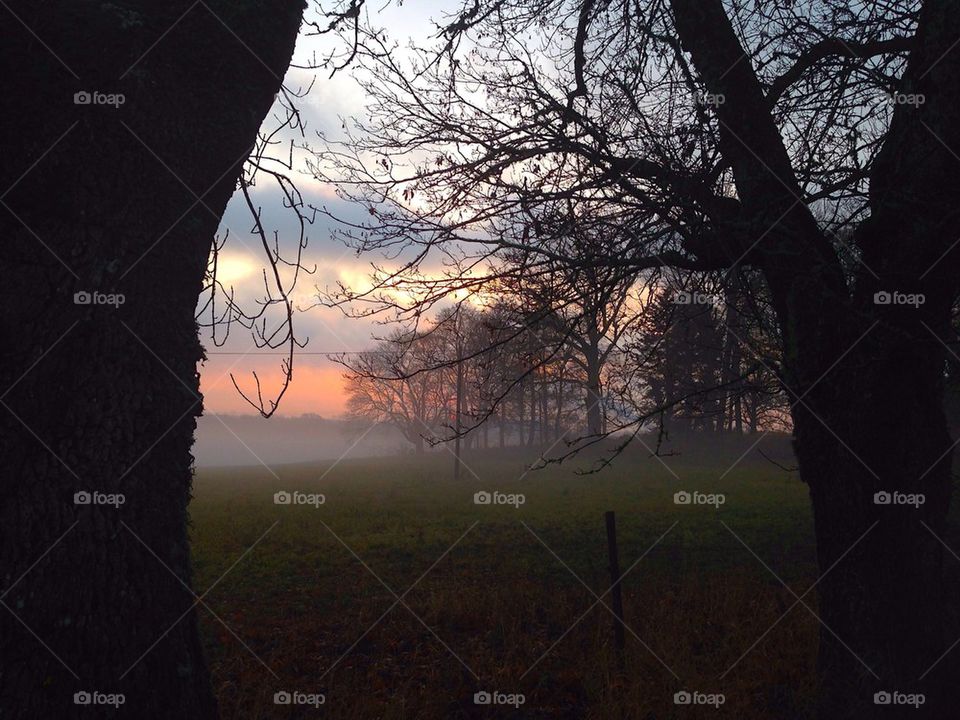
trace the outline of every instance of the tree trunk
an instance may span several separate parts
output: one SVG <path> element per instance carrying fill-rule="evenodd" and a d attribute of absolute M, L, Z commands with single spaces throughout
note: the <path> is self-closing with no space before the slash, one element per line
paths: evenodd
<path fill-rule="evenodd" d="M 537 418 L 537 387 L 534 374 L 531 374 L 530 381 L 530 411 L 528 433 L 526 446 L 530 448 L 534 447 L 536 440 Z"/>
<path fill-rule="evenodd" d="M 517 416 L 518 440 L 519 447 L 524 447 L 526 444 L 525 435 L 526 427 L 526 389 L 527 381 L 523 381 L 518 385 L 517 404 L 518 411 Z"/>
<path fill-rule="evenodd" d="M 456 374 L 456 388 L 454 458 L 454 480 L 459 481 L 461 475 L 462 455 L 462 427 L 463 405 L 464 379 L 464 373 L 462 357 L 462 349 L 459 344 L 460 340 L 458 335 Z M 457 331 L 459 334 L 459 319 Z"/>
<path fill-rule="evenodd" d="M 751 435 L 759 433 L 759 401 L 760 396 L 757 391 L 750 389 L 747 395 L 748 431 Z"/>
<path fill-rule="evenodd" d="M 587 376 L 586 381 L 586 393 L 585 404 L 588 435 L 599 435 L 602 431 L 601 380 L 601 370 L 599 356 L 599 348 L 593 348 L 594 352 L 588 353 L 586 359 Z"/>
<path fill-rule="evenodd" d="M 562 434 L 562 430 L 561 426 L 564 400 L 565 378 L 563 372 L 563 368 L 561 368 L 561 374 L 558 380 L 558 386 L 556 396 L 556 409 L 554 425 L 554 442 L 559 442 Z"/>
<path fill-rule="evenodd" d="M 547 383 L 546 373 L 543 372 L 544 377 L 543 384 L 540 396 L 540 438 L 541 446 L 547 447 L 550 441 L 548 437 L 548 433 L 550 429 L 549 414 L 549 397 L 548 399 L 549 386 Z"/>
<path fill-rule="evenodd" d="M 943 544 L 951 486 L 951 444 L 942 405 L 944 350 L 933 337 L 884 338 L 882 329 L 875 338 L 840 371 L 823 380 L 794 410 L 796 448 L 802 478 L 809 484 L 815 518 L 820 572 L 826 574 L 817 586 L 821 620 L 819 662 L 821 683 L 818 718 L 834 720 L 872 718 L 878 710 L 874 703 L 875 692 L 925 693 L 927 702 L 918 711 L 909 706 L 889 709 L 882 717 L 947 718 L 956 702 L 957 654 L 950 653 L 934 666 L 953 639 L 944 636 Z M 893 495 L 891 504 L 878 504 L 877 492 Z M 923 503 L 903 504 L 914 496 L 922 496 Z"/>
<path fill-rule="evenodd" d="M 42 42 L 11 18 L 3 24 L 4 97 L 18 98 L 18 111 L 3 114 L 0 227 L 7 253 L 0 278 L 3 361 L 0 365 L 0 466 L 4 469 L 0 518 L 0 569 L 3 577 L 0 616 L 0 716 L 7 718 L 65 718 L 103 711 L 74 705 L 75 692 L 123 693 L 126 698 L 118 717 L 214 719 L 217 710 L 198 634 L 191 578 L 187 523 L 195 417 L 202 411 L 196 364 L 202 357 L 194 315 L 212 239 L 240 170 L 291 57 L 302 10 L 300 0 L 260 5 L 209 1 L 209 7 L 174 0 L 128 9 L 97 3 L 12 3 L 18 16 L 44 38 Z M 123 105 L 83 104 L 79 91 L 125 95 Z M 124 304 L 82 304 L 84 291 L 124 295 Z M 84 492 L 104 494 L 83 505 Z"/>
<path fill-rule="evenodd" d="M 834 247 L 800 197 L 799 183 L 770 106 L 721 0 L 671 0 L 677 31 L 709 91 L 725 98 L 716 108 L 724 158 L 732 166 L 740 208 L 738 222 L 748 215 L 764 235 L 754 244 L 781 328 L 786 383 L 793 395 L 796 448 L 802 478 L 810 485 L 821 575 L 818 585 L 821 618 L 819 718 L 837 720 L 883 717 L 948 718 L 957 714 L 957 652 L 947 652 L 953 639 L 943 637 L 942 539 L 949 502 L 951 446 L 942 407 L 945 341 L 949 336 L 950 311 L 957 297 L 960 255 L 954 250 L 960 223 L 955 204 L 960 192 L 960 158 L 946 148 L 960 147 L 960 58 L 953 51 L 960 37 L 960 17 L 956 0 L 924 1 L 901 87 L 924 98 L 923 106 L 895 108 L 884 144 L 870 171 L 869 218 L 857 228 L 853 243 L 862 250 L 862 266 L 850 286 Z M 874 692 L 924 693 L 927 701 L 917 710 L 907 704 L 876 708 Z M 875 292 L 922 292 L 926 302 L 919 306 L 878 305 Z M 923 505 L 874 504 L 876 492 L 923 494 Z"/>
<path fill-rule="evenodd" d="M 737 435 L 741 435 L 743 432 L 743 408 L 742 404 L 743 400 L 743 396 L 742 389 L 738 389 L 737 393 L 734 399 L 732 413 L 733 411 L 733 417 L 734 429 Z"/>

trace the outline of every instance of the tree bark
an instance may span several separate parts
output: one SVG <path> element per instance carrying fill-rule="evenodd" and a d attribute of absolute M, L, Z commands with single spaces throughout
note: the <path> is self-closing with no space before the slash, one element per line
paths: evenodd
<path fill-rule="evenodd" d="M 752 435 L 759 432 L 759 407 L 760 397 L 759 392 L 753 389 L 748 389 L 745 397 L 748 417 L 748 432 Z"/>
<path fill-rule="evenodd" d="M 518 442 L 520 447 L 525 447 L 527 444 L 526 439 L 526 387 L 529 383 L 529 379 L 519 382 L 517 390 L 517 416 Z"/>
<path fill-rule="evenodd" d="M 540 442 L 542 447 L 547 447 L 550 441 L 548 435 L 550 430 L 549 413 L 549 400 L 548 395 L 550 387 L 548 383 L 547 375 L 545 371 L 541 371 L 542 377 L 542 384 L 540 396 Z"/>
<path fill-rule="evenodd" d="M 821 580 L 817 586 L 822 627 L 819 654 L 819 718 L 870 718 L 878 711 L 872 699 L 875 692 L 925 693 L 926 702 L 919 712 L 911 707 L 893 708 L 891 717 L 945 718 L 956 701 L 957 656 L 949 655 L 934 665 L 946 648 L 943 621 L 946 600 L 942 580 L 943 544 L 951 486 L 951 443 L 941 406 L 944 353 L 934 339 L 916 336 L 910 341 L 881 337 L 870 340 L 841 371 L 820 383 L 795 409 L 795 444 L 802 478 L 809 484 L 814 513 Z M 923 504 L 877 504 L 877 493 L 899 493 L 898 498 L 923 497 Z"/>
<path fill-rule="evenodd" d="M 821 576 L 817 586 L 822 627 L 820 635 L 818 717 L 824 720 L 857 720 L 875 717 L 949 718 L 957 708 L 956 654 L 948 653 L 934 666 L 953 640 L 943 637 L 942 539 L 950 495 L 951 445 L 942 407 L 945 351 L 951 307 L 957 296 L 960 258 L 953 248 L 960 226 L 955 208 L 960 192 L 960 161 L 943 147 L 960 147 L 960 59 L 952 50 L 960 40 L 960 4 L 954 0 L 928 0 L 923 7 L 903 86 L 927 99 L 921 107 L 898 107 L 870 178 L 870 216 L 854 237 L 863 254 L 862 268 L 849 285 L 829 242 L 804 204 L 786 151 L 763 94 L 720 0 L 672 0 L 678 32 L 710 91 L 726 97 L 717 109 L 723 155 L 732 166 L 744 215 L 752 219 L 759 239 L 751 253 L 764 272 L 782 332 L 785 384 L 792 397 L 796 454 L 812 499 Z M 877 708 L 872 696 L 879 691 L 926 694 L 924 705 Z M 921 293 L 925 302 L 919 307 L 879 305 L 873 299 L 877 291 Z M 876 492 L 924 495 L 923 505 L 875 504 Z"/>
<path fill-rule="evenodd" d="M 564 403 L 564 391 L 566 383 L 564 373 L 564 367 L 561 368 L 556 394 L 556 408 L 554 424 L 554 429 L 553 442 L 559 442 L 562 434 L 562 427 L 561 429 Z"/>
<path fill-rule="evenodd" d="M 599 347 L 591 347 L 586 357 L 586 390 L 585 405 L 588 435 L 599 435 L 602 431 L 601 378 L 601 371 L 599 355 Z"/>
<path fill-rule="evenodd" d="M 124 693 L 125 701 L 116 717 L 213 719 L 218 714 L 197 631 L 187 533 L 194 421 L 202 410 L 196 365 L 202 356 L 194 314 L 212 240 L 243 163 L 289 63 L 303 10 L 301 0 L 238 4 L 211 0 L 205 5 L 173 0 L 126 7 L 93 3 L 11 3 L 10 8 L 32 32 L 10 17 L 0 30 L 4 97 L 18 99 L 18 110 L 3 114 L 0 225 L 7 253 L 0 279 L 2 350 L 0 369 L 0 465 L 3 469 L 0 538 L 3 604 L 0 608 L 0 716 L 7 718 L 64 718 L 104 711 L 73 704 L 76 692 Z M 124 104 L 75 104 L 75 92 L 123 93 Z M 76 492 L 124 494 L 123 505 L 75 504 Z M 123 294 L 123 305 L 75 304 L 75 293 Z"/>

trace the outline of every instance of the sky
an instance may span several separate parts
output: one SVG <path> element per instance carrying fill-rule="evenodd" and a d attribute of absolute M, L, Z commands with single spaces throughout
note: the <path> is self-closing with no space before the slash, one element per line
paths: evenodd
<path fill-rule="evenodd" d="M 341 368 L 325 354 L 363 350 L 371 344 L 371 336 L 384 330 L 372 321 L 345 317 L 339 310 L 315 306 L 315 287 L 328 287 L 340 280 L 352 285 L 362 282 L 374 257 L 359 257 L 332 236 L 333 222 L 319 214 L 308 232 L 309 244 L 303 255 L 303 265 L 318 268 L 315 275 L 302 277 L 295 292 L 295 306 L 303 310 L 295 318 L 298 337 L 309 339 L 307 346 L 296 353 L 292 383 L 276 413 L 289 416 L 313 413 L 332 418 L 344 412 L 346 398 Z M 201 328 L 201 339 L 209 357 L 200 370 L 206 412 L 219 414 L 256 413 L 232 385 L 231 372 L 244 392 L 256 393 L 255 371 L 266 398 L 273 397 L 282 385 L 284 351 L 257 348 L 249 331 L 236 325 L 222 347 L 213 342 L 209 328 Z M 263 271 L 267 266 L 259 238 L 251 233 L 253 222 L 240 193 L 231 198 L 217 235 L 229 237 L 218 259 L 218 278 L 222 285 L 234 288 L 238 303 L 246 310 L 256 309 L 256 299 L 264 296 Z M 351 72 L 340 72 L 331 79 L 325 74 L 290 67 L 284 82 L 288 88 L 307 87 L 315 74 L 317 78 L 308 96 L 297 104 L 306 125 L 306 141 L 317 143 L 316 130 L 338 136 L 343 119 L 363 113 L 366 100 Z M 435 31 L 430 21 L 456 9 L 456 0 L 442 0 L 425 7 L 414 2 L 373 8 L 371 21 L 388 29 L 391 36 L 402 43 L 408 38 L 423 40 Z M 277 231 L 281 249 L 295 249 L 299 234 L 294 214 L 282 204 L 282 196 L 274 184 L 263 181 L 251 190 L 252 200 L 261 210 L 261 220 L 269 238 Z M 325 206 L 341 217 L 359 217 L 363 211 L 337 198 L 335 190 L 305 174 L 293 175 L 307 205 Z M 329 41 L 300 35 L 293 65 L 306 64 L 311 57 L 329 47 Z M 295 166 L 303 169 L 303 158 L 295 158 Z"/>

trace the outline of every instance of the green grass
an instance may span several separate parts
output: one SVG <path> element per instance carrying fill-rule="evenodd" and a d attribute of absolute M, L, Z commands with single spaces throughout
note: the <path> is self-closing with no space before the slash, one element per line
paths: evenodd
<path fill-rule="evenodd" d="M 320 715 L 332 718 L 689 718 L 708 711 L 711 717 L 764 718 L 802 717 L 813 691 L 818 621 L 802 607 L 795 608 L 730 671 L 739 658 L 792 604 L 793 598 L 750 549 L 799 594 L 817 578 L 807 489 L 796 476 L 752 454 L 720 479 L 744 447 L 702 456 L 665 457 L 663 462 L 634 452 L 600 474 L 580 475 L 567 464 L 527 473 L 520 453 L 491 450 L 470 455 L 461 482 L 453 483 L 450 454 L 305 465 L 274 466 L 277 479 L 263 467 L 198 471 L 191 511 L 196 583 L 201 593 L 229 571 L 204 600 L 248 647 L 203 609 L 201 624 L 224 718 L 316 717 L 314 709 L 273 705 L 273 692 L 283 689 L 326 693 Z M 622 570 L 633 566 L 623 583 L 626 623 L 644 643 L 627 631 L 627 676 L 618 678 L 612 647 L 612 616 L 594 598 L 573 573 L 598 594 L 609 586 L 604 511 L 616 511 Z M 725 693 L 726 702 L 718 711 L 674 706 L 673 692 L 683 689 Z M 473 693 L 482 689 L 525 693 L 522 710 L 481 708 L 472 704 Z M 322 492 L 327 500 L 320 508 L 274 505 L 277 490 Z M 473 494 L 480 489 L 525 494 L 521 508 L 474 505 Z M 721 509 L 674 505 L 677 490 L 726 494 Z M 400 603 L 346 653 L 396 600 L 373 573 L 400 596 L 429 569 L 403 601 L 418 619 Z"/>

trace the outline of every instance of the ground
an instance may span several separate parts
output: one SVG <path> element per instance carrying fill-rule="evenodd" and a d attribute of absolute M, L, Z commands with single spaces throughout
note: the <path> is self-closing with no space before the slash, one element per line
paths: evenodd
<path fill-rule="evenodd" d="M 804 718 L 813 699 L 818 628 L 815 591 L 803 594 L 817 579 L 810 502 L 780 438 L 761 442 L 776 464 L 754 450 L 736 462 L 749 443 L 736 443 L 659 459 L 634 451 L 600 474 L 581 475 L 570 464 L 526 473 L 524 455 L 516 451 L 481 451 L 467 456 L 469 468 L 455 484 L 450 453 L 323 463 L 198 470 L 191 512 L 196 586 L 208 609 L 200 609 L 203 634 L 224 719 L 323 717 L 351 719 L 556 718 Z M 601 596 L 610 586 L 603 512 L 616 511 L 626 626 L 626 675 L 619 677 L 613 639 L 613 616 L 580 581 Z M 675 705 L 674 694 L 681 691 L 724 695 L 720 708 Z M 483 691 L 524 695 L 523 707 L 475 705 L 474 694 Z M 474 504 L 478 490 L 526 496 L 521 507 Z M 275 491 L 324 494 L 318 506 L 274 504 Z M 323 706 L 274 704 L 275 692 L 323 694 Z M 679 491 L 725 495 L 721 506 L 675 504 Z M 803 599 L 800 605 L 781 580 Z"/>

